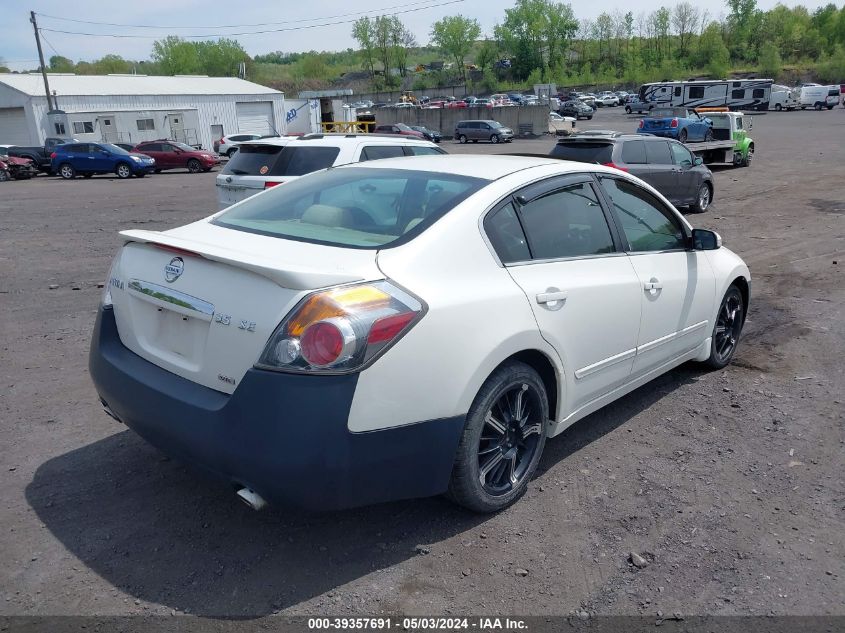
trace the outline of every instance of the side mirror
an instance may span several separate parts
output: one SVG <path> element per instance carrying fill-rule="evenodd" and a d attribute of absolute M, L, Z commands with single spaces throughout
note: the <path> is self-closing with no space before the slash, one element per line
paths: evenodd
<path fill-rule="evenodd" d="M 704 229 L 693 229 L 692 234 L 692 242 L 694 250 L 715 250 L 721 247 L 722 243 L 721 237 L 716 232 Z"/>
<path fill-rule="evenodd" d="M 694 165 L 697 166 L 699 166 L 703 164 L 703 162 L 704 162 L 702 157 L 695 157 L 694 161 Z"/>

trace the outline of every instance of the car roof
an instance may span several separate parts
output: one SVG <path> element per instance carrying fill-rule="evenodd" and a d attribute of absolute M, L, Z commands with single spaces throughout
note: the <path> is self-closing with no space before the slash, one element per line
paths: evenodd
<path fill-rule="evenodd" d="M 529 168 L 551 165 L 564 166 L 564 171 L 584 171 L 584 163 L 569 163 L 553 158 L 504 155 L 493 155 L 446 154 L 433 156 L 416 156 L 397 158 L 389 158 L 346 165 L 340 169 L 361 167 L 365 168 L 406 169 L 436 173 L 446 173 L 454 175 L 484 179 L 492 181 Z"/>
<path fill-rule="evenodd" d="M 385 144 L 407 144 L 429 146 L 434 145 L 429 141 L 411 136 L 405 136 L 393 134 L 376 134 L 368 133 L 356 134 L 328 133 L 326 134 L 308 134 L 300 136 L 277 137 L 258 139 L 241 144 L 243 145 L 269 145 L 278 146 L 297 145 L 308 146 L 329 146 L 333 147 L 343 144 L 360 142 L 361 140 Z"/>

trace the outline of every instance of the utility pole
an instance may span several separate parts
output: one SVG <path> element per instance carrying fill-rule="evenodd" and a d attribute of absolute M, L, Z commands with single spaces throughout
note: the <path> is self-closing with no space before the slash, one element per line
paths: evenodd
<path fill-rule="evenodd" d="M 30 11 L 31 16 L 30 21 L 33 25 L 35 37 L 40 63 L 41 71 L 43 79 L 47 101 L 48 109 L 52 110 L 56 109 L 51 97 L 42 48 L 41 45 L 40 38 L 34 11 Z"/>

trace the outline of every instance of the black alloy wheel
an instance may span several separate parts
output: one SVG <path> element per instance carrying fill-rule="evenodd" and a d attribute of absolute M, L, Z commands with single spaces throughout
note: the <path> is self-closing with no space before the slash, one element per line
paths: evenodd
<path fill-rule="evenodd" d="M 720 369 L 729 364 L 737 348 L 744 322 L 744 306 L 743 295 L 737 286 L 732 285 L 728 290 L 721 304 L 713 331 L 711 347 L 711 354 L 707 362 L 713 368 Z"/>

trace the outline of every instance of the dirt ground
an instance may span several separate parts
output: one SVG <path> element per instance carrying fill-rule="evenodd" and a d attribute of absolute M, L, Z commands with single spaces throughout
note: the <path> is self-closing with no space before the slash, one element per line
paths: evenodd
<path fill-rule="evenodd" d="M 690 216 L 694 224 L 719 231 L 726 245 L 746 258 L 753 275 L 750 317 L 734 365 L 711 374 L 692 364 L 681 367 L 584 420 L 547 444 L 539 472 L 524 500 L 497 516 L 473 516 L 438 498 L 389 504 L 333 514 L 310 514 L 278 506 L 257 514 L 239 503 L 229 489 L 171 461 L 103 413 L 86 370 L 89 340 L 101 289 L 122 228 L 166 229 L 203 217 L 216 209 L 212 174 L 173 173 L 126 181 L 104 176 L 70 182 L 45 177 L 0 185 L 0 473 L 0 614 L 192 614 L 258 617 L 274 613 L 351 615 L 400 614 L 687 614 L 845 614 L 845 509 L 843 413 L 845 213 L 845 109 L 772 114 L 754 116 L 755 160 L 752 168 L 717 170 L 715 202 L 707 214 Z M 443 144 L 448 151 L 549 152 L 549 138 L 496 147 Z M 635 120 L 617 109 L 600 112 L 587 127 L 634 130 Z M 631 552 L 642 556 L 642 568 L 630 564 Z"/>

